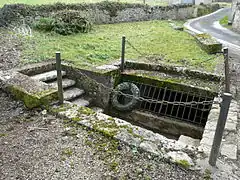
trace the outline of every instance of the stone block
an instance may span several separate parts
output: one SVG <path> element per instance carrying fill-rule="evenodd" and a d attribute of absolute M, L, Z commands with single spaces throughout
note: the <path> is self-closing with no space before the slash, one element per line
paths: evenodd
<path fill-rule="evenodd" d="M 237 158 L 237 145 L 233 144 L 223 144 L 221 148 L 221 155 L 223 155 L 230 159 L 236 160 Z"/>
<path fill-rule="evenodd" d="M 140 145 L 139 147 L 144 150 L 152 153 L 156 155 L 159 155 L 160 153 L 158 149 L 157 145 L 149 141 L 143 141 Z"/>
<path fill-rule="evenodd" d="M 212 54 L 221 52 L 222 48 L 222 44 L 220 43 L 215 39 L 208 34 L 204 33 L 202 34 L 198 34 L 194 36 L 196 40 L 199 44 L 201 48 L 209 54 Z"/>
<path fill-rule="evenodd" d="M 229 111 L 227 119 L 227 121 L 237 122 L 238 118 L 237 120 L 238 116 L 238 113 L 237 112 L 233 112 Z"/>
<path fill-rule="evenodd" d="M 226 121 L 225 130 L 230 131 L 236 131 L 237 123 L 235 122 L 227 122 Z"/>
<path fill-rule="evenodd" d="M 167 156 L 172 160 L 170 161 L 177 162 L 186 161 L 190 164 L 188 165 L 194 165 L 193 161 L 192 160 L 186 153 L 179 151 L 171 151 L 169 152 L 168 152 L 166 156 Z"/>
<path fill-rule="evenodd" d="M 209 130 L 214 131 L 216 130 L 217 122 L 218 121 L 207 121 L 206 125 L 205 126 L 205 130 Z"/>
<path fill-rule="evenodd" d="M 203 137 L 200 143 L 200 144 L 209 145 L 207 146 L 212 146 L 214 136 L 209 136 L 211 137 Z"/>
<path fill-rule="evenodd" d="M 184 144 L 192 146 L 197 147 L 200 145 L 200 140 L 199 139 L 195 139 L 187 136 L 181 135 L 178 140 L 180 142 L 184 143 Z"/>

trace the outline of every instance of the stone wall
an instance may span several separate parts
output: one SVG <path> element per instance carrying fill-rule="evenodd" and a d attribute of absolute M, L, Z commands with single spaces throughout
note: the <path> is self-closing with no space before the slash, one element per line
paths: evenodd
<path fill-rule="evenodd" d="M 232 6 L 233 20 L 233 29 L 236 31 L 240 32 L 240 0 L 233 0 Z"/>
<path fill-rule="evenodd" d="M 40 17 L 48 17 L 53 15 L 57 12 L 65 10 L 74 10 L 79 11 L 80 15 L 89 19 L 95 24 L 106 24 L 124 22 L 142 21 L 151 20 L 174 19 L 181 20 L 194 17 L 193 16 L 195 6 L 188 4 L 168 6 L 164 7 L 160 6 L 154 6 L 152 7 L 148 5 L 138 4 L 132 4 L 113 2 L 108 2 L 103 2 L 92 4 L 61 4 L 59 3 L 51 5 L 45 5 L 35 6 L 22 4 L 18 4 L 6 5 L 0 9 L 0 25 L 5 26 L 12 23 L 17 22 L 21 19 L 25 19 L 29 23 Z M 214 8 L 210 8 L 214 10 Z"/>

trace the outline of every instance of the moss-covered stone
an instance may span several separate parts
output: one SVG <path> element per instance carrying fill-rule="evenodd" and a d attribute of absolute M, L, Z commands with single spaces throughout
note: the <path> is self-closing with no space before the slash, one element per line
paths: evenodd
<path fill-rule="evenodd" d="M 202 49 L 208 53 L 208 54 L 212 54 L 219 53 L 222 51 L 222 44 L 220 43 L 215 39 L 208 34 L 204 33 L 202 34 L 198 34 L 194 36 L 196 40 Z"/>
<path fill-rule="evenodd" d="M 187 169 L 189 169 L 191 165 L 189 163 L 187 160 L 180 160 L 175 162 L 177 163 L 177 164 Z"/>
<path fill-rule="evenodd" d="M 55 89 L 49 89 L 45 91 L 43 91 L 36 93 L 32 94 L 32 93 L 27 92 L 23 89 L 22 88 L 15 85 L 10 85 L 9 87 L 8 85 L 8 90 L 14 95 L 16 99 L 21 100 L 23 101 L 26 107 L 30 109 L 41 106 L 48 106 L 52 101 L 57 99 L 57 93 Z"/>

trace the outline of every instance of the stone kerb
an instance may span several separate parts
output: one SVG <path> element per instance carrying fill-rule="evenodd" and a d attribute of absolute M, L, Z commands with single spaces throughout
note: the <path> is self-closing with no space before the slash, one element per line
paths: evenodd
<path fill-rule="evenodd" d="M 222 141 L 220 152 L 222 156 L 226 156 L 229 159 L 236 160 L 237 158 L 237 125 L 237 121 L 238 105 L 236 101 L 232 100 L 230 107 L 226 124 Z M 213 104 L 210 112 L 208 118 L 200 144 L 199 148 L 208 156 L 210 155 L 211 148 L 213 141 L 217 123 L 220 111 L 220 106 L 217 104 Z"/>

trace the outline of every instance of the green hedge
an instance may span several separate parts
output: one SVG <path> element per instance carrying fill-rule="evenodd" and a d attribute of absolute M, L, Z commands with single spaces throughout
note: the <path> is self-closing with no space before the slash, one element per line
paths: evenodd
<path fill-rule="evenodd" d="M 57 13 L 50 17 L 46 18 L 41 18 L 33 23 L 33 27 L 36 29 L 48 32 L 54 31 L 55 32 L 62 35 L 68 35 L 76 33 L 86 33 L 90 31 L 92 27 L 92 23 L 88 20 L 85 18 L 81 17 L 80 13 L 79 11 L 65 10 L 63 11 L 57 12 Z"/>

